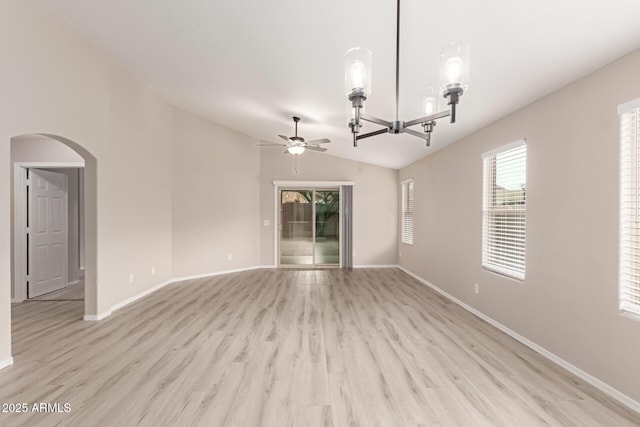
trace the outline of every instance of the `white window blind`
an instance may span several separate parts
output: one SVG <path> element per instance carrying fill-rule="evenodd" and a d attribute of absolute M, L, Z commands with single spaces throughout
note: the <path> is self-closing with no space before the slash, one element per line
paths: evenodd
<path fill-rule="evenodd" d="M 619 240 L 620 262 L 619 278 L 620 300 L 620 310 L 640 314 L 640 200 L 639 195 L 640 165 L 640 109 L 636 102 L 635 108 L 632 106 L 620 112 L 621 170 L 620 189 L 620 236 Z"/>
<path fill-rule="evenodd" d="M 402 182 L 402 243 L 409 244 L 413 244 L 413 225 L 414 221 L 413 214 L 413 198 L 414 184 L 413 180 L 407 180 Z"/>
<path fill-rule="evenodd" d="M 482 264 L 484 268 L 519 279 L 524 280 L 525 276 L 526 181 L 526 146 L 524 141 L 518 141 L 483 155 L 484 186 L 483 197 L 483 237 Z"/>

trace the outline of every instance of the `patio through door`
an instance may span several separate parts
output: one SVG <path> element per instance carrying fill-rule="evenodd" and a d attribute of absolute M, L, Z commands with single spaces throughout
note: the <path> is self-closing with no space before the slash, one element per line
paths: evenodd
<path fill-rule="evenodd" d="M 336 189 L 280 189 L 279 242 L 279 266 L 340 266 L 340 191 Z"/>

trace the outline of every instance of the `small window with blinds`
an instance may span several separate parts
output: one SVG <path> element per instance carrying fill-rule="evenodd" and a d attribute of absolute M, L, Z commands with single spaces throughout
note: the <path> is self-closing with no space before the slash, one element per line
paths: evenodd
<path fill-rule="evenodd" d="M 525 280 L 526 194 L 526 146 L 524 140 L 521 140 L 483 154 L 483 176 L 484 180 L 483 203 L 483 232 L 482 265 L 486 269 L 521 280 Z"/>
<path fill-rule="evenodd" d="M 402 189 L 402 228 L 401 232 L 402 234 L 402 243 L 413 245 L 413 226 L 414 222 L 413 211 L 414 185 L 414 181 L 410 179 L 404 181 L 401 183 Z"/>
<path fill-rule="evenodd" d="M 620 168 L 620 202 L 619 275 L 620 309 L 625 312 L 632 313 L 640 315 L 640 194 L 640 99 L 619 106 L 620 122 L 621 163 Z"/>

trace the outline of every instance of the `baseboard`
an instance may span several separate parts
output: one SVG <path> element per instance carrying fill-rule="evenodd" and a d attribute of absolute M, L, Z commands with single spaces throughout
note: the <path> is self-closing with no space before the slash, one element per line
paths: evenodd
<path fill-rule="evenodd" d="M 126 299 L 112 306 L 111 307 L 110 314 L 115 311 L 124 307 L 150 294 L 155 292 L 173 282 L 169 280 L 159 284 L 140 293 Z"/>
<path fill-rule="evenodd" d="M 265 268 L 275 268 L 275 266 L 264 266 L 260 265 L 258 266 L 254 266 L 242 268 L 237 269 L 227 270 L 216 272 L 205 273 L 196 275 L 184 276 L 173 278 L 169 281 L 172 283 L 189 280 L 211 277 L 221 275 L 227 274 L 247 271 Z"/>
<path fill-rule="evenodd" d="M 80 283 L 80 280 L 74 280 L 76 281 L 68 282 L 66 286 L 68 286 L 75 285 Z"/>
<path fill-rule="evenodd" d="M 364 268 L 370 269 L 389 268 L 400 268 L 400 266 L 398 265 L 354 265 L 353 268 L 360 269 L 366 269 Z"/>
<path fill-rule="evenodd" d="M 222 271 L 205 273 L 196 275 L 182 276 L 173 278 L 145 291 L 124 300 L 112 306 L 111 307 L 110 311 L 95 316 L 91 315 L 85 315 L 83 320 L 92 321 L 101 320 L 109 316 L 113 312 L 126 306 L 170 284 L 183 281 L 211 277 L 233 273 L 249 271 L 259 269 L 269 269 L 278 268 L 274 265 L 257 265 L 259 266 L 254 266 Z M 397 268 L 397 265 L 362 265 L 360 266 L 356 266 L 353 268 Z"/>
<path fill-rule="evenodd" d="M 259 266 L 254 266 L 222 271 L 206 273 L 195 275 L 176 277 L 168 280 L 152 288 L 146 290 L 122 301 L 112 306 L 109 311 L 95 315 L 84 315 L 84 321 L 99 321 L 109 316 L 115 311 L 120 309 L 170 284 L 183 281 L 204 278 L 217 276 L 226 274 L 242 272 L 259 269 L 272 269 L 277 267 L 271 265 L 257 265 Z M 353 268 L 398 268 L 398 265 L 357 265 Z"/>
<path fill-rule="evenodd" d="M 25 300 L 20 300 L 13 298 L 11 299 L 11 303 L 20 303 L 24 301 Z"/>
<path fill-rule="evenodd" d="M 107 311 L 96 315 L 84 315 L 83 320 L 86 321 L 98 321 L 103 319 L 111 315 L 112 313 L 111 311 Z"/>
<path fill-rule="evenodd" d="M 426 280 L 401 266 L 397 266 L 407 274 L 481 319 L 485 321 L 526 346 L 580 378 L 629 408 L 640 413 L 640 403 L 611 386 L 551 352 L 541 346 L 519 334 L 497 321 L 472 307 Z"/>
<path fill-rule="evenodd" d="M 109 311 L 96 315 L 84 315 L 84 321 L 98 321 L 110 316 L 113 312 L 122 308 L 140 299 L 153 293 L 170 284 L 182 281 L 216 276 L 226 274 L 246 271 L 264 268 L 273 268 L 273 266 L 254 266 L 243 268 L 202 274 L 189 276 L 185 276 L 173 278 L 159 284 L 140 293 L 126 299 L 112 306 Z"/>
<path fill-rule="evenodd" d="M 10 358 L 0 361 L 0 369 L 6 368 L 14 363 L 13 357 L 10 357 Z"/>

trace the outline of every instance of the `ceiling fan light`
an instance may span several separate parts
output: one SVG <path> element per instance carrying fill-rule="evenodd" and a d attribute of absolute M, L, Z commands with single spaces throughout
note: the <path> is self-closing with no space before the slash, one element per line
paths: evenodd
<path fill-rule="evenodd" d="M 448 89 L 461 88 L 466 92 L 469 85 L 469 52 L 468 45 L 463 43 L 451 43 L 443 49 L 440 55 L 441 64 L 440 79 L 441 91 L 446 92 Z"/>
<path fill-rule="evenodd" d="M 345 55 L 345 92 L 348 95 L 354 92 L 364 92 L 365 96 L 371 94 L 371 79 L 372 75 L 371 64 L 371 59 L 372 55 L 370 49 L 356 47 L 348 50 Z"/>
<path fill-rule="evenodd" d="M 305 147 L 300 145 L 295 145 L 287 148 L 287 150 L 290 154 L 295 155 L 299 155 L 305 152 Z"/>

